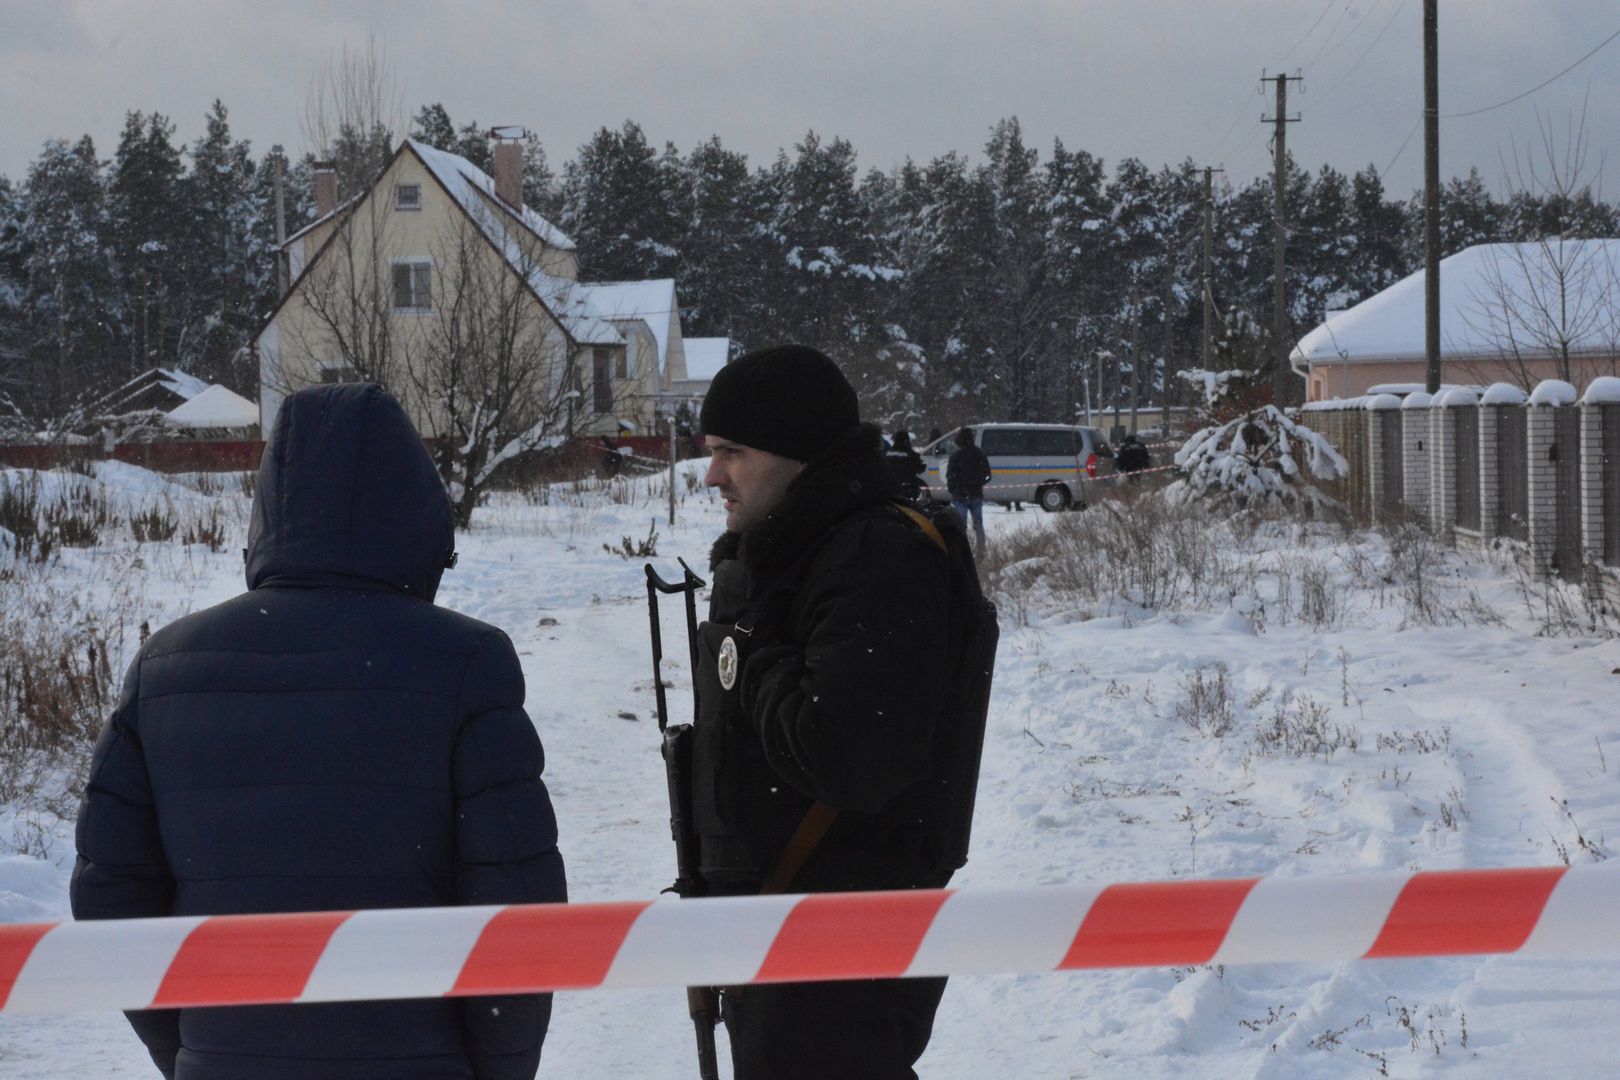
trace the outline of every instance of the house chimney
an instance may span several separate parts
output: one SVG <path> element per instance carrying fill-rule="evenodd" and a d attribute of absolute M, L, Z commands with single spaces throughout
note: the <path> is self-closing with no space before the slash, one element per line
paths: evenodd
<path fill-rule="evenodd" d="M 489 136 L 496 140 L 493 152 L 496 192 L 499 198 L 515 210 L 521 211 L 523 203 L 523 154 L 521 141 L 527 134 L 526 129 L 518 126 L 504 126 L 490 129 Z"/>
<path fill-rule="evenodd" d="M 337 179 L 334 162 L 329 161 L 318 161 L 313 163 L 316 218 L 322 218 L 333 213 L 337 206 Z"/>

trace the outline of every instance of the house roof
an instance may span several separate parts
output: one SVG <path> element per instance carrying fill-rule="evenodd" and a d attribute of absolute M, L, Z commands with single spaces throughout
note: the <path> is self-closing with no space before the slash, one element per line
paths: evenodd
<path fill-rule="evenodd" d="M 667 359 L 672 315 L 676 307 L 675 283 L 672 278 L 641 281 L 581 283 L 578 287 L 600 317 L 610 320 L 636 319 L 646 322 L 656 339 L 659 370 L 663 370 Z"/>
<path fill-rule="evenodd" d="M 1440 336 L 1443 355 L 1494 355 L 1510 334 L 1524 355 L 1535 356 L 1545 351 L 1535 347 L 1548 336 L 1536 330 L 1533 296 L 1547 297 L 1552 289 L 1551 305 L 1557 305 L 1555 278 L 1563 265 L 1569 312 L 1588 312 L 1596 308 L 1620 264 L 1620 238 L 1565 242 L 1560 256 L 1557 242 L 1476 245 L 1443 259 L 1440 264 Z M 1300 339 L 1290 358 L 1292 363 L 1378 362 L 1424 358 L 1426 273 L 1421 270 L 1356 305 L 1334 315 Z M 1572 317 L 1566 325 L 1571 331 L 1573 351 L 1612 351 L 1617 345 L 1607 319 Z"/>
<path fill-rule="evenodd" d="M 494 181 L 464 158 L 409 139 L 405 144 L 424 164 L 452 198 L 476 224 L 513 269 L 521 275 L 576 343 L 623 346 L 624 337 L 594 306 L 589 286 L 544 272 L 535 256 L 530 238 L 559 249 L 574 250 L 573 241 L 529 208 L 523 206 L 521 215 L 495 193 Z M 523 234 L 510 228 L 511 223 L 522 223 Z"/>
<path fill-rule="evenodd" d="M 540 215 L 526 206 L 514 208 L 498 197 L 493 179 L 465 158 L 409 138 L 406 143 L 453 197 L 464 206 L 469 206 L 477 195 L 493 203 L 513 218 L 520 221 L 543 242 L 557 249 L 575 251 L 575 244 L 570 238 Z"/>
<path fill-rule="evenodd" d="M 186 401 L 202 393 L 209 385 L 206 381 L 177 369 L 153 368 L 143 372 L 93 401 L 86 408 L 86 414 L 104 416 L 120 415 L 127 412 L 163 406 L 160 393 L 165 392 Z M 159 390 L 159 400 L 140 403 L 139 399 Z"/>
<path fill-rule="evenodd" d="M 183 404 L 167 413 L 166 419 L 177 426 L 187 428 L 219 428 L 256 427 L 260 422 L 259 406 L 223 386 L 211 385 Z"/>
<path fill-rule="evenodd" d="M 709 337 L 705 338 L 686 338 L 683 342 L 687 366 L 688 381 L 710 381 L 729 360 L 730 337 Z"/>

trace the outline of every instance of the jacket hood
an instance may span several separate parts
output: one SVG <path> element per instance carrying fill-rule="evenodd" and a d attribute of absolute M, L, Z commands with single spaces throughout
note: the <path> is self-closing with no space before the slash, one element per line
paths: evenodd
<path fill-rule="evenodd" d="M 805 469 L 790 483 L 779 506 L 740 534 L 728 532 L 722 535 L 711 550 L 711 567 L 728 558 L 739 558 L 752 574 L 767 574 L 790 566 L 834 525 L 859 509 L 896 498 L 900 490 L 885 460 L 880 431 L 874 424 L 861 423 L 805 465 Z"/>
<path fill-rule="evenodd" d="M 283 401 L 262 457 L 245 556 L 248 589 L 269 585 L 342 585 L 393 589 L 431 602 L 454 547 L 454 524 L 448 497 L 423 441 L 396 399 L 375 384 L 337 384 L 300 390 Z"/>

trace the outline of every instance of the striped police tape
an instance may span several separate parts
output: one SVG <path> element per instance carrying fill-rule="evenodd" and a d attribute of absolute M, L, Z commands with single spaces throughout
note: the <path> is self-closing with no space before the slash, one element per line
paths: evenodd
<path fill-rule="evenodd" d="M 1207 880 L 1160 883 L 893 892 L 195 917 L 0 925 L 0 1014 L 480 995 L 618 987 L 713 985 L 1176 965 L 1278 963 L 1497 953 L 1540 956 L 1620 957 L 1620 870 L 1554 867 L 1305 878 Z"/>

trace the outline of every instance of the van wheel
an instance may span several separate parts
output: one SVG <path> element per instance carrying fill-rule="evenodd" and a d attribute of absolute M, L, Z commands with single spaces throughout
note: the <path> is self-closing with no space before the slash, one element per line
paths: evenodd
<path fill-rule="evenodd" d="M 1048 512 L 1061 512 L 1067 510 L 1071 504 L 1071 498 L 1067 487 L 1060 484 L 1054 484 L 1043 488 L 1037 493 L 1037 500 L 1042 509 Z"/>

